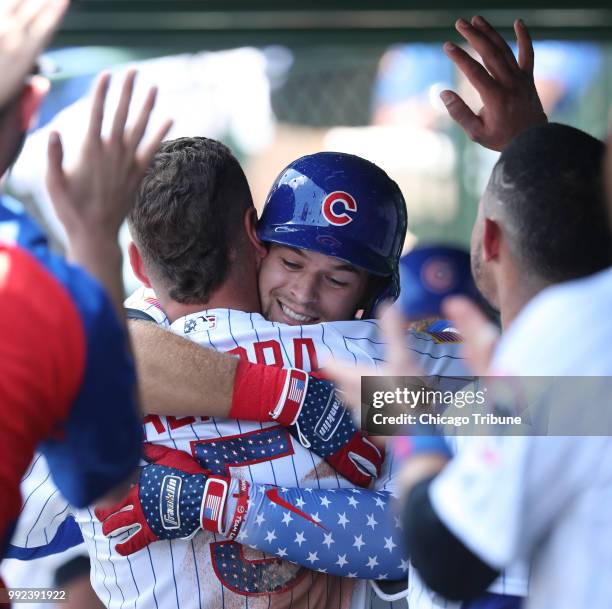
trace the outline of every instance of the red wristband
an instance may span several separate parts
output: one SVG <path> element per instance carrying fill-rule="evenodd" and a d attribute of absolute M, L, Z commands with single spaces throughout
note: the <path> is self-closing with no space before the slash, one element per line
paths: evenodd
<path fill-rule="evenodd" d="M 241 359 L 238 364 L 235 377 L 231 407 L 227 418 L 264 422 L 274 421 L 270 414 L 282 394 L 286 379 L 287 371 L 279 367 L 260 364 L 254 364 Z"/>
<path fill-rule="evenodd" d="M 249 483 L 241 479 L 238 483 L 238 492 L 235 496 L 237 500 L 237 503 L 230 527 L 226 535 L 228 539 L 234 540 L 239 534 L 248 510 L 249 498 L 248 489 L 249 491 Z"/>
<path fill-rule="evenodd" d="M 258 421 L 262 422 L 275 421 L 285 426 L 289 426 L 295 423 L 301 409 L 306 393 L 308 385 L 308 374 L 304 371 L 292 368 L 286 369 L 260 364 L 252 364 L 241 359 L 236 370 L 231 408 L 228 414 L 229 418 Z"/>

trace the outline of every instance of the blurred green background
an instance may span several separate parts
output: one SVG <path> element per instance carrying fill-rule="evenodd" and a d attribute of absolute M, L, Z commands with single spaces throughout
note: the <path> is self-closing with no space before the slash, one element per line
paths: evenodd
<path fill-rule="evenodd" d="M 462 92 L 476 110 L 480 104 L 440 50 L 443 40 L 460 41 L 452 26 L 456 18 L 482 14 L 511 42 L 513 20 L 520 16 L 529 26 L 536 45 L 536 80 L 551 119 L 575 125 L 599 137 L 605 137 L 612 92 L 612 4 L 608 2 L 473 2 L 468 5 L 450 1 L 335 1 L 311 0 L 307 3 L 281 1 L 227 0 L 221 1 L 75 0 L 53 47 L 60 50 L 49 54 L 54 89 L 49 106 L 43 110 L 43 126 L 59 110 L 79 97 L 99 69 L 166 55 L 256 47 L 266 62 L 273 132 L 266 144 L 246 148 L 234 129 L 220 127 L 211 134 L 231 145 L 245 165 L 259 207 L 273 179 L 287 161 L 318 149 L 339 149 L 364 155 L 382 166 L 399 182 L 408 203 L 410 230 L 421 239 L 467 245 L 479 195 L 496 156 L 472 144 L 448 118 L 436 95 L 446 86 Z M 243 122 L 241 129 L 246 132 L 254 126 Z"/>

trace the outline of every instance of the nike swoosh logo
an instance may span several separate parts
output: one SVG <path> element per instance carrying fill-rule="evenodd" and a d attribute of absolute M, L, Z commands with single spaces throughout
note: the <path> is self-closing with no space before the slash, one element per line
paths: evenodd
<path fill-rule="evenodd" d="M 328 530 L 324 526 L 317 522 L 310 516 L 295 506 L 291 504 L 281 497 L 280 497 L 278 488 L 274 488 L 267 491 L 266 494 L 267 498 L 272 502 L 288 510 L 309 521 L 323 529 Z"/>

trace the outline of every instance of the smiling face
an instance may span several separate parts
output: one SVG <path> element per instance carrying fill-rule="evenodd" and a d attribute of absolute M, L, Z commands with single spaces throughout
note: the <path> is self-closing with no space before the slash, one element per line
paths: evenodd
<path fill-rule="evenodd" d="M 350 320 L 363 305 L 367 291 L 370 276 L 367 272 L 338 259 L 317 252 L 274 244 L 270 244 L 269 252 L 262 262 L 259 277 L 259 288 L 263 314 L 269 320 L 292 325 L 308 324 L 331 321 Z"/>

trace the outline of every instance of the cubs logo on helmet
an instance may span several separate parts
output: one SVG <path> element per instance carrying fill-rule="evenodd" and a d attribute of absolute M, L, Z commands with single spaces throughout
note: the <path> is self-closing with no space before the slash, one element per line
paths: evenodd
<path fill-rule="evenodd" d="M 325 197 L 323 203 L 321 212 L 323 216 L 331 225 L 338 226 L 343 226 L 353 221 L 353 217 L 346 211 L 357 212 L 357 204 L 354 198 L 346 192 L 338 191 L 334 191 Z"/>
<path fill-rule="evenodd" d="M 433 257 L 425 262 L 421 270 L 421 278 L 424 286 L 431 291 L 437 293 L 447 293 L 454 288 L 459 278 L 456 271 L 456 267 L 450 259 L 443 257 Z"/>
<path fill-rule="evenodd" d="M 418 246 L 400 259 L 401 292 L 398 304 L 405 317 L 414 320 L 441 316 L 440 308 L 443 299 L 452 295 L 465 295 L 475 300 L 481 299 L 471 274 L 470 257 L 468 251 L 448 246 L 434 244 Z"/>
<path fill-rule="evenodd" d="M 399 260 L 407 229 L 406 204 L 397 184 L 379 167 L 367 160 L 351 154 L 332 152 L 323 152 L 305 156 L 288 165 L 278 176 L 269 193 L 257 229 L 259 238 L 263 241 L 313 251 L 337 258 L 387 280 L 379 282 L 380 287 L 371 306 L 384 299 L 395 300 L 399 293 Z"/>

